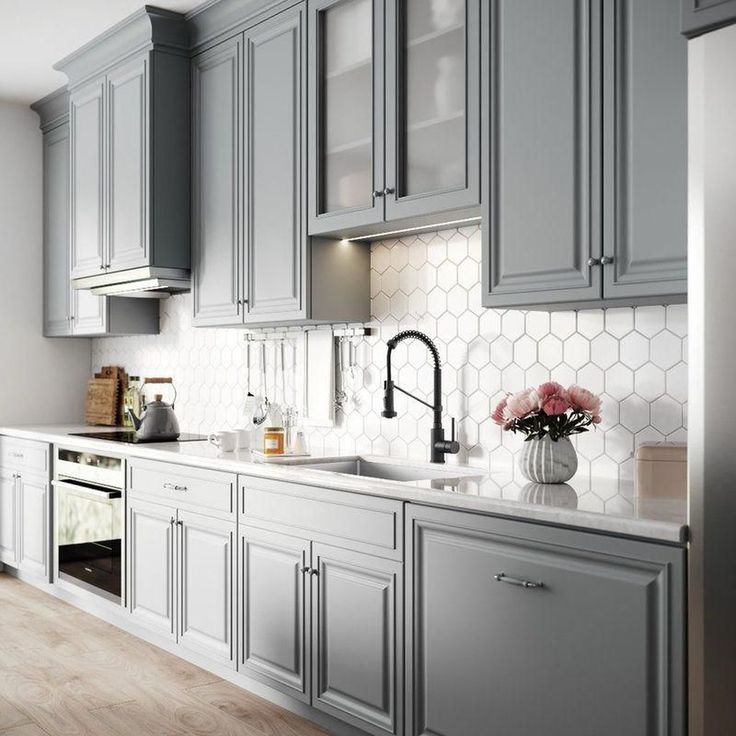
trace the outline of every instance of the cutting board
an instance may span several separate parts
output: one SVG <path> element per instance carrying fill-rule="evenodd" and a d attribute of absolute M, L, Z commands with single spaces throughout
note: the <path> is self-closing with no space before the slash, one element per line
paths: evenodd
<path fill-rule="evenodd" d="M 85 420 L 87 424 L 92 424 L 110 426 L 116 426 L 118 413 L 118 387 L 119 383 L 116 378 L 93 378 L 88 380 L 85 410 Z"/>

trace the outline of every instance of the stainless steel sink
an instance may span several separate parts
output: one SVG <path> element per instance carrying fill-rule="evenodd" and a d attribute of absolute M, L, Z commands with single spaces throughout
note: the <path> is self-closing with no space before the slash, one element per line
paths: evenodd
<path fill-rule="evenodd" d="M 415 466 L 392 462 L 383 462 L 358 456 L 332 458 L 316 461 L 303 461 L 287 464 L 297 464 L 302 468 L 312 469 L 363 477 L 387 480 L 397 482 L 427 481 L 465 477 L 468 473 L 460 469 L 440 465 L 436 467 Z"/>

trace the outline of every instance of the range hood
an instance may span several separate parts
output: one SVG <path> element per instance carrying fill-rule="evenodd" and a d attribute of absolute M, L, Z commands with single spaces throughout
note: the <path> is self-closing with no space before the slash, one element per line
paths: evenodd
<path fill-rule="evenodd" d="M 71 284 L 74 289 L 86 289 L 91 290 L 93 294 L 99 295 L 165 299 L 174 294 L 190 291 L 191 285 L 189 269 L 143 267 L 139 268 L 72 279 Z"/>

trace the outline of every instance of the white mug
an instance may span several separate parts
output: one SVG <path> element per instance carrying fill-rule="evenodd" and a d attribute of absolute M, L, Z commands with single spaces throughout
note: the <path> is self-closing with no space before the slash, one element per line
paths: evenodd
<path fill-rule="evenodd" d="M 249 428 L 239 428 L 233 431 L 237 436 L 237 447 L 240 449 L 247 449 L 250 447 L 251 429 Z"/>
<path fill-rule="evenodd" d="M 223 452 L 231 452 L 236 449 L 238 442 L 238 437 L 236 432 L 226 431 L 219 431 L 210 434 L 206 440 Z"/>

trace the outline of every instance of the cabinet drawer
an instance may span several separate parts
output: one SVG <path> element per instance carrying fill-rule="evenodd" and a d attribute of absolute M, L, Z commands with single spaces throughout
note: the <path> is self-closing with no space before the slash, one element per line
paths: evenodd
<path fill-rule="evenodd" d="M 395 559 L 401 559 L 403 547 L 403 504 L 399 501 L 347 492 L 324 489 L 292 483 L 239 476 L 241 521 L 263 528 L 306 536 L 316 541 L 323 541 L 344 548 Z"/>
<path fill-rule="evenodd" d="M 128 491 L 134 497 L 146 497 L 170 503 L 180 508 L 195 510 L 223 517 L 235 517 L 235 498 L 236 476 L 224 472 L 188 467 L 161 462 L 130 459 L 128 466 Z"/>
<path fill-rule="evenodd" d="M 19 439 L 3 436 L 0 440 L 0 465 L 20 472 L 24 471 L 37 474 L 48 475 L 49 471 L 49 447 L 47 443 Z"/>

